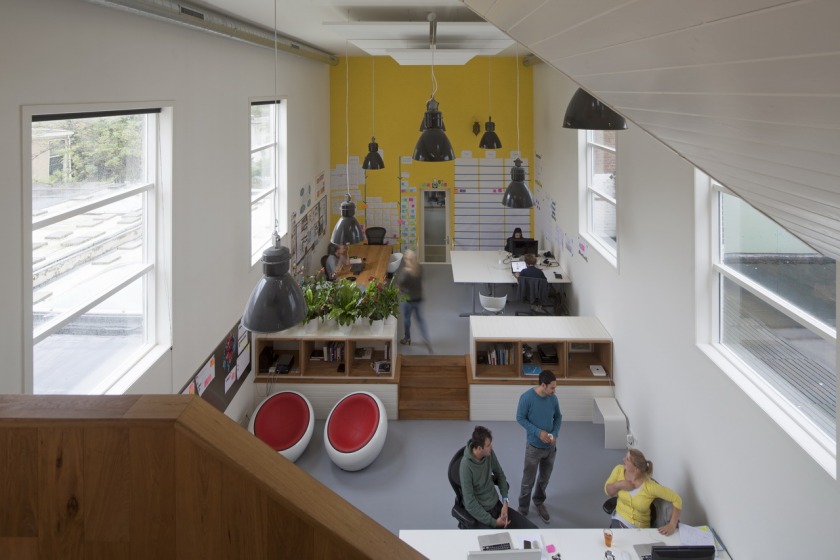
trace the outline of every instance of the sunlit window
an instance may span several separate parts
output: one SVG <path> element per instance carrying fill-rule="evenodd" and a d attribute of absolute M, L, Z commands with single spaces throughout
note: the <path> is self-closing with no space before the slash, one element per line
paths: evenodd
<path fill-rule="evenodd" d="M 275 226 L 281 236 L 285 235 L 287 228 L 286 211 L 279 211 L 279 207 L 285 208 L 286 191 L 285 168 L 286 157 L 284 115 L 282 110 L 286 107 L 279 101 L 262 101 L 251 103 L 251 179 L 250 183 L 251 199 L 251 243 L 252 263 L 256 263 L 260 258 L 264 249 L 269 246 Z"/>
<path fill-rule="evenodd" d="M 617 256 L 616 140 L 616 131 L 608 130 L 586 130 L 585 134 L 586 150 L 586 162 L 585 194 L 581 200 L 582 225 L 585 229 L 586 237 L 594 247 L 608 257 L 611 262 L 615 263 Z"/>

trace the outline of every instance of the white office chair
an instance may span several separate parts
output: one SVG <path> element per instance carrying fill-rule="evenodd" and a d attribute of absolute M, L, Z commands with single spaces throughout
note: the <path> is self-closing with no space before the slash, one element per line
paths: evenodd
<path fill-rule="evenodd" d="M 483 294 L 479 293 L 480 304 L 486 311 L 492 314 L 498 315 L 502 313 L 505 307 L 507 298 L 507 294 L 499 297 L 487 296 Z"/>
<path fill-rule="evenodd" d="M 401 263 L 402 257 L 403 259 L 403 254 L 398 252 L 399 253 L 394 253 L 390 255 L 388 264 L 386 270 L 387 274 L 394 274 Z"/>

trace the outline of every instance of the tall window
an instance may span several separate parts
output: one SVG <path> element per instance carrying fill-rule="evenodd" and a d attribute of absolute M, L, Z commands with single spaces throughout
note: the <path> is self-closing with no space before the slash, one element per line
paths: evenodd
<path fill-rule="evenodd" d="M 716 340 L 732 358 L 737 367 L 787 415 L 810 434 L 816 444 L 833 454 L 836 440 L 836 261 L 818 253 L 744 201 L 721 186 L 713 184 L 718 218 L 713 268 L 715 278 L 718 314 Z"/>
<path fill-rule="evenodd" d="M 582 199 L 580 224 L 585 224 L 585 236 L 593 246 L 615 265 L 617 257 L 616 166 L 616 131 L 586 130 L 586 163 L 585 195 Z"/>
<path fill-rule="evenodd" d="M 256 263 L 261 257 L 263 250 L 270 245 L 275 225 L 281 237 L 287 232 L 287 219 L 286 212 L 278 211 L 281 206 L 278 202 L 286 202 L 286 178 L 285 107 L 280 100 L 252 102 L 251 110 L 251 240 L 252 263 Z"/>
<path fill-rule="evenodd" d="M 156 241 L 158 217 L 160 109 L 133 111 L 32 115 L 30 133 L 31 147 L 32 271 L 32 391 L 37 394 L 101 394 L 107 392 L 158 343 L 156 316 L 159 272 Z"/>

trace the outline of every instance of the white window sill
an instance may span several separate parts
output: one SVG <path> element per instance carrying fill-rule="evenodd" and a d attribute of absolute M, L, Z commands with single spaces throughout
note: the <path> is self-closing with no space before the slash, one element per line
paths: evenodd
<path fill-rule="evenodd" d="M 594 249 L 610 264 L 615 268 L 618 269 L 617 258 L 617 251 L 612 247 L 606 245 L 596 237 L 586 232 L 581 232 L 580 235 L 588 244 L 590 249 Z"/>

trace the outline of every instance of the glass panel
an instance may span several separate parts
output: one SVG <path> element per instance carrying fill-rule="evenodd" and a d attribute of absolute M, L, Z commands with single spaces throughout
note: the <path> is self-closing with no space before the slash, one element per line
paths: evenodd
<path fill-rule="evenodd" d="M 273 173 L 274 167 L 274 162 L 272 157 L 274 150 L 273 146 L 253 153 L 251 159 L 251 201 L 253 202 L 262 195 L 274 188 L 274 177 Z"/>
<path fill-rule="evenodd" d="M 615 199 L 616 193 L 616 187 L 615 183 L 616 175 L 616 161 L 615 152 L 610 152 L 590 145 L 589 185 L 609 198 Z"/>
<path fill-rule="evenodd" d="M 127 267 L 143 263 L 145 238 L 144 207 L 145 193 L 141 193 L 95 210 L 34 231 L 32 235 L 33 247 L 33 325 L 36 327 L 56 314 L 64 312 L 81 302 L 83 298 L 100 293 L 122 275 Z"/>
<path fill-rule="evenodd" d="M 274 123 L 273 110 L 276 105 L 252 105 L 251 110 L 251 150 L 253 150 L 270 143 L 274 141 L 273 127 Z"/>
<path fill-rule="evenodd" d="M 836 436 L 836 352 L 834 343 L 823 339 L 765 303 L 724 276 L 723 284 L 722 311 L 723 318 L 721 342 L 742 359 L 796 408 L 833 440 Z"/>
<path fill-rule="evenodd" d="M 252 236 L 251 240 L 252 254 L 258 258 L 271 240 L 274 229 L 274 223 L 272 207 L 272 197 L 267 197 L 252 205 Z"/>
<path fill-rule="evenodd" d="M 594 192 L 590 191 L 591 209 L 592 214 L 590 219 L 591 229 L 591 233 L 597 237 L 606 245 L 614 249 L 616 248 L 616 206 L 609 200 L 601 196 Z"/>
<path fill-rule="evenodd" d="M 34 394 L 91 394 L 102 390 L 101 385 L 116 379 L 125 372 L 125 366 L 119 367 L 126 361 L 133 361 L 146 342 L 146 323 L 144 309 L 144 279 L 140 278 L 85 314 L 75 319 L 58 332 L 46 338 L 34 347 Z"/>
<path fill-rule="evenodd" d="M 588 131 L 590 134 L 590 142 L 611 148 L 615 152 L 616 144 L 616 131 L 612 130 L 594 130 Z"/>
<path fill-rule="evenodd" d="M 66 211 L 99 199 L 106 198 L 128 188 L 148 182 L 145 142 L 148 115 L 100 117 L 32 123 L 32 202 L 33 216 L 41 216 L 50 211 Z"/>
<path fill-rule="evenodd" d="M 806 312 L 832 327 L 836 327 L 836 270 L 835 261 L 818 253 L 780 226 L 739 198 L 721 192 L 722 201 L 721 220 L 721 236 L 723 263 L 788 301 L 794 306 Z"/>

